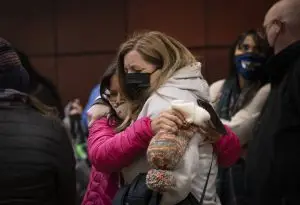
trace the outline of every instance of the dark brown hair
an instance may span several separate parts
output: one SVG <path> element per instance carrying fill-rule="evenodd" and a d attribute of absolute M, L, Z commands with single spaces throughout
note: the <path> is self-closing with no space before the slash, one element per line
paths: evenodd
<path fill-rule="evenodd" d="M 118 132 L 123 130 L 130 124 L 130 120 L 128 115 L 125 120 L 122 119 L 118 116 L 113 107 L 110 103 L 107 98 L 106 90 L 110 90 L 111 84 L 111 78 L 115 75 L 117 74 L 117 65 L 116 61 L 113 61 L 113 62 L 108 68 L 103 75 L 100 84 L 100 94 L 102 103 L 110 107 L 109 121 L 108 122 L 110 126 L 116 126 L 116 131 Z"/>

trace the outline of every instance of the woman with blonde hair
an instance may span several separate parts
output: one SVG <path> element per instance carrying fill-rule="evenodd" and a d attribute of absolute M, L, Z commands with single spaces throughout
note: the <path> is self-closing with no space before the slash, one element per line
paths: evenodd
<path fill-rule="evenodd" d="M 113 63 L 107 70 L 102 78 L 101 83 L 100 97 L 88 111 L 89 121 L 89 126 L 88 149 L 89 159 L 92 165 L 89 184 L 82 205 L 93 203 L 97 205 L 111 205 L 114 197 L 119 188 L 119 185 L 122 185 L 121 181 L 120 173 L 124 167 L 127 167 L 135 161 L 137 156 L 142 156 L 145 152 L 153 135 L 155 135 L 158 131 L 163 130 L 170 133 L 174 133 L 178 130 L 178 126 L 182 123 L 182 115 L 174 110 L 169 110 L 161 112 L 159 116 L 153 117 L 151 119 L 147 116 L 134 121 L 130 126 L 123 123 L 124 119 L 128 122 L 127 118 L 128 104 L 120 94 L 120 88 L 116 72 L 117 66 Z M 228 134 L 222 137 L 214 146 L 218 156 L 218 163 L 222 166 L 227 167 L 234 163 L 239 155 L 239 144 L 236 136 L 232 133 L 228 132 Z"/>
<path fill-rule="evenodd" d="M 130 165 L 137 155 L 146 149 L 153 135 L 164 126 L 166 131 L 171 132 L 175 129 L 171 125 L 182 122 L 175 112 L 166 111 L 164 116 L 159 116 L 154 119 L 148 117 L 140 118 L 126 128 L 121 122 L 126 118 L 127 108 L 127 102 L 120 96 L 119 91 L 118 79 L 116 73 L 116 64 L 113 63 L 103 75 L 101 82 L 100 98 L 97 99 L 95 103 L 88 111 L 89 128 L 88 147 L 88 155 L 92 166 L 91 170 L 89 183 L 87 187 L 87 191 L 83 200 L 82 205 L 94 204 L 97 205 L 111 205 L 114 196 L 119 188 L 120 176 L 120 172 L 122 168 Z"/>
<path fill-rule="evenodd" d="M 123 125 L 131 123 L 131 120 L 135 121 L 146 116 L 153 118 L 160 115 L 161 112 L 169 109 L 173 100 L 180 100 L 197 103 L 198 98 L 209 103 L 209 87 L 201 73 L 201 63 L 197 61 L 188 49 L 175 39 L 160 32 L 153 31 L 135 35 L 127 41 L 121 45 L 118 55 L 117 61 L 118 65 L 118 75 L 121 89 L 123 94 L 129 102 L 129 110 L 128 119 L 123 122 Z M 213 147 L 211 143 L 206 143 L 202 134 L 201 140 L 192 142 L 199 143 L 198 153 L 198 157 L 195 152 L 195 157 L 187 162 L 180 163 L 181 168 L 181 185 L 176 187 L 172 190 L 162 193 L 161 204 L 176 204 L 186 199 L 189 194 L 199 202 L 203 192 L 204 196 L 203 204 L 219 204 L 215 185 L 217 173 L 217 167 L 213 152 Z M 149 166 L 144 154 L 135 160 L 131 165 L 123 169 L 122 173 L 124 177 L 125 183 L 129 184 L 141 173 L 147 173 Z M 206 191 L 202 189 L 207 182 Z M 213 159 L 212 165 L 210 165 Z"/>

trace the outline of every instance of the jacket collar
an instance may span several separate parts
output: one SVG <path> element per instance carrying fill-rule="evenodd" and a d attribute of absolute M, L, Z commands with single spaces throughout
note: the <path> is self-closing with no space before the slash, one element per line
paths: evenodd
<path fill-rule="evenodd" d="M 269 59 L 266 65 L 266 71 L 267 73 L 270 77 L 271 83 L 279 83 L 287 73 L 291 70 L 293 66 L 292 66 L 299 58 L 300 60 L 300 41 L 297 41 L 286 48 L 276 55 L 275 55 Z"/>

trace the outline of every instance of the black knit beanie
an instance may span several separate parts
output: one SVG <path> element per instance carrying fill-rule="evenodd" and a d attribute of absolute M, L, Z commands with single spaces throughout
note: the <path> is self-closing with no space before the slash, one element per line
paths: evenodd
<path fill-rule="evenodd" d="M 0 89 L 12 89 L 17 90 L 23 92 L 27 92 L 29 87 L 29 76 L 27 72 L 24 67 L 23 67 L 19 58 L 16 52 L 10 43 L 4 39 L 0 37 Z"/>

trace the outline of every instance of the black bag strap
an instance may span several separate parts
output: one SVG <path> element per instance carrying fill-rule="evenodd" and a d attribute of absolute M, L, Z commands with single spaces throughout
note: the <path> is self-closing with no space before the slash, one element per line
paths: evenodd
<path fill-rule="evenodd" d="M 214 158 L 213 151 L 212 154 L 212 158 L 210 164 L 209 170 L 207 174 L 207 177 L 205 183 L 203 187 L 203 189 L 200 199 L 200 201 L 197 200 L 191 192 L 183 201 L 182 201 L 177 204 L 178 205 L 203 205 L 203 203 L 207 187 L 209 179 L 211 172 L 213 162 Z"/>
<path fill-rule="evenodd" d="M 156 192 L 153 191 L 153 194 L 148 204 L 149 205 L 156 205 L 160 204 L 160 202 L 162 195 L 160 193 Z"/>
<path fill-rule="evenodd" d="M 125 203 L 125 199 L 127 196 L 128 191 L 129 193 L 130 185 L 126 185 L 124 186 L 118 190 L 118 191 L 114 197 L 112 203 L 112 205 L 124 205 Z"/>
<path fill-rule="evenodd" d="M 214 153 L 212 153 L 212 157 L 209 170 L 207 176 L 205 184 L 203 190 L 200 200 L 198 204 L 201 205 L 203 204 L 204 199 L 208 183 L 210 174 L 211 172 L 213 161 L 214 157 Z"/>

